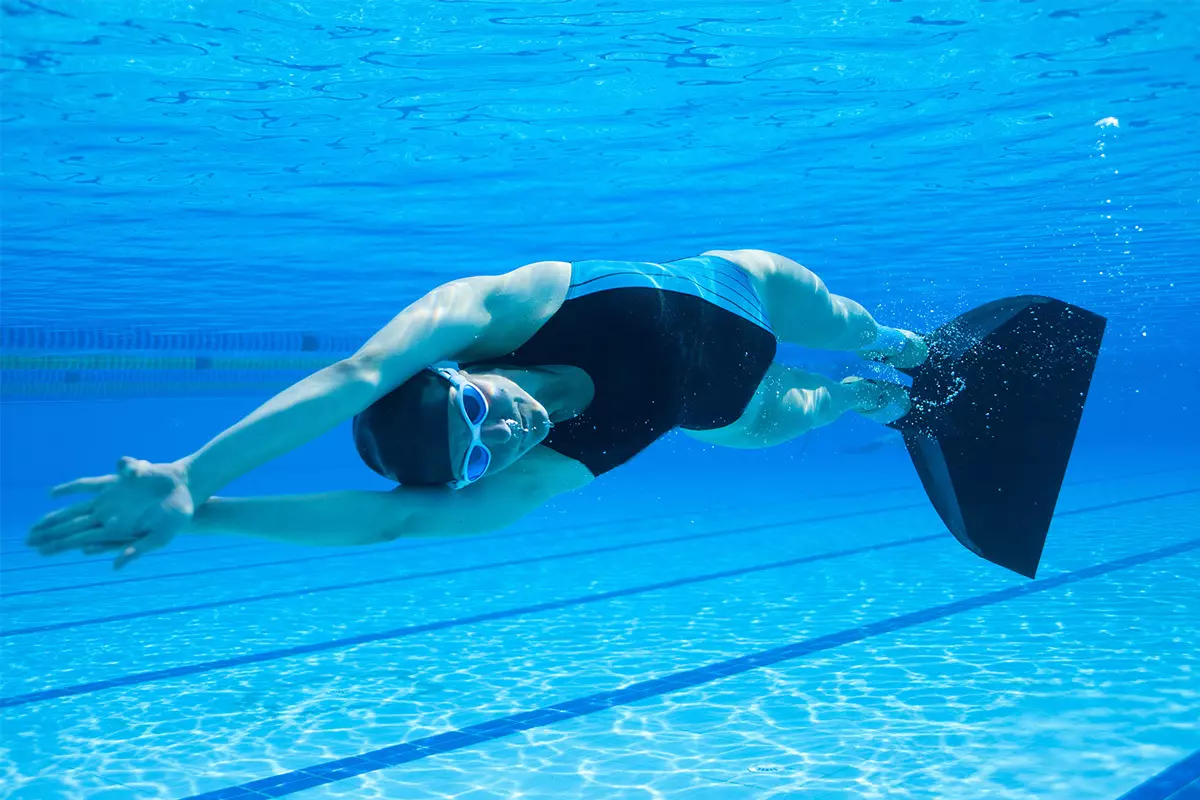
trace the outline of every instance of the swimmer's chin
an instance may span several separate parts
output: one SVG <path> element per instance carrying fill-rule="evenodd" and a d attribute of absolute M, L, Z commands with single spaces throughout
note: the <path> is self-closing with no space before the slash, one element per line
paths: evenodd
<path fill-rule="evenodd" d="M 520 453 L 523 454 L 531 450 L 542 442 L 547 436 L 553 424 L 546 409 L 539 403 L 535 402 L 518 404 L 516 408 L 521 431 Z"/>
<path fill-rule="evenodd" d="M 542 406 L 538 405 L 528 409 L 528 424 L 531 437 L 537 444 L 545 439 L 553 425 L 547 412 Z"/>

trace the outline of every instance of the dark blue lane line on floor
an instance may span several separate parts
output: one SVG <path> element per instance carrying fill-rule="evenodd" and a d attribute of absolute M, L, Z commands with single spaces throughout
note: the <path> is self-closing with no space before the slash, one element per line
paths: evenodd
<path fill-rule="evenodd" d="M 319 592 L 361 587 L 383 583 L 449 575 L 498 568 L 546 562 L 667 544 L 741 534 L 797 525 L 841 520 L 926 507 L 926 503 L 913 503 L 873 509 L 852 511 L 703 532 L 641 540 L 553 554 L 528 557 L 432 571 L 380 578 L 321 587 L 238 598 L 231 600 L 146 610 L 91 620 L 59 623 L 0 632 L 0 637 L 46 631 L 161 614 L 219 607 L 227 605 L 296 596 Z M 31 590 L 24 594 L 38 594 L 54 590 Z M 9 597 L 22 594 L 18 592 L 4 596 Z M 445 540 L 440 540 L 435 544 L 444 544 Z M 419 548 L 410 546 L 406 551 Z"/>
<path fill-rule="evenodd" d="M 1116 800 L 1183 800 L 1181 794 L 1190 789 L 1200 792 L 1200 749 L 1121 796 Z"/>
<path fill-rule="evenodd" d="M 101 563 L 112 563 L 113 557 L 106 558 L 89 558 L 66 562 L 54 563 L 43 563 L 21 566 L 0 568 L 0 573 L 24 572 L 49 569 L 61 569 Z M 140 559 L 151 558 L 159 558 L 179 555 L 215 552 L 251 547 L 257 544 L 253 542 L 240 542 L 236 543 L 196 548 L 185 548 L 154 552 L 143 555 Z M 29 548 L 23 553 L 30 554 L 36 554 L 36 550 Z"/>
<path fill-rule="evenodd" d="M 281 797 L 306 789 L 496 740 L 520 732 L 550 725 L 715 681 L 955 615 L 975 610 L 1199 549 L 1200 539 L 1195 539 L 1051 577 L 1045 578 L 818 637 L 638 683 L 619 689 L 592 694 L 533 710 L 488 720 L 477 724 L 262 779 L 185 798 L 189 800 L 230 800 L 237 798 Z"/>
<path fill-rule="evenodd" d="M 400 549 L 417 549 L 421 547 L 433 546 L 440 542 L 424 542 L 420 544 L 403 548 L 390 547 L 380 548 L 365 548 L 353 551 L 327 552 L 314 555 L 248 563 L 243 563 L 153 575 L 149 575 L 77 584 L 72 584 L 0 593 L 0 599 L 62 592 L 152 581 L 194 577 L 262 567 L 279 566 L 318 561 L 327 562 L 336 559 L 362 557 L 368 555 L 378 556 L 381 552 Z"/>
<path fill-rule="evenodd" d="M 204 610 L 246 603 L 283 599 L 333 591 L 345 590 L 383 584 L 570 558 L 685 540 L 760 531 L 764 529 L 762 524 L 701 534 L 688 534 L 679 538 L 651 540 L 528 558 L 379 578 L 191 604 L 149 609 L 81 620 L 59 622 L 0 631 L 0 638 L 40 633 L 176 613 Z M 768 523 L 768 528 L 827 521 L 923 507 L 923 502 L 870 510 Z M 1200 492 L 1199 488 L 1087 507 L 1058 513 L 1059 517 L 1168 498 L 1183 494 Z"/>
<path fill-rule="evenodd" d="M 235 667 L 343 648 L 468 625 L 563 609 L 689 585 L 742 576 L 770 570 L 785 568 L 944 539 L 942 533 L 889 541 L 837 551 L 814 554 L 773 562 L 553 601 L 365 634 L 159 670 L 131 674 L 115 678 L 0 698 L 0 709 L 85 694 L 112 688 L 131 686 Z"/>

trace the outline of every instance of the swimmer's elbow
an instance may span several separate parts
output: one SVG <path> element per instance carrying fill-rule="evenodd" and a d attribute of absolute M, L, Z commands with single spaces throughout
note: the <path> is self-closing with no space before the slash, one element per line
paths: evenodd
<path fill-rule="evenodd" d="M 388 494 L 395 507 L 394 516 L 379 527 L 379 535 L 388 541 L 408 537 L 461 536 L 494 532 L 514 524 L 555 497 L 586 485 L 593 478 L 585 466 L 571 459 L 541 448 L 536 448 L 512 466 L 457 491 L 442 487 L 401 487 Z"/>
<path fill-rule="evenodd" d="M 442 488 L 399 488 L 392 494 L 404 499 L 404 512 L 382 528 L 382 534 L 392 540 L 409 537 L 467 536 L 495 532 L 515 523 L 546 501 L 546 491 L 514 470 L 489 477 L 459 491 Z"/>
<path fill-rule="evenodd" d="M 365 389 L 373 392 L 377 390 L 382 381 L 382 360 L 373 354 L 358 354 L 338 361 L 326 368 L 331 383 L 337 387 Z"/>
<path fill-rule="evenodd" d="M 413 494 L 413 490 L 400 487 L 384 495 L 385 501 L 383 508 L 373 515 L 364 527 L 362 539 L 364 544 L 377 544 L 393 542 L 399 539 L 421 535 L 420 530 L 419 516 L 415 511 L 413 503 L 407 501 L 406 495 Z"/>

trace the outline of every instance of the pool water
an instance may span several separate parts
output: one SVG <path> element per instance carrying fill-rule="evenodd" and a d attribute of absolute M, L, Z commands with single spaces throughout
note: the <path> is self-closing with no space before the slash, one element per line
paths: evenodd
<path fill-rule="evenodd" d="M 756 2 L 648 7 L 626 2 L 262 2 L 4 2 L 0 272 L 0 640 L 0 798 L 177 798 L 555 798 L 675 800 L 936 798 L 1193 800 L 1200 796 L 1200 483 L 1193 418 L 1200 386 L 1189 345 L 1200 337 L 1197 111 L 1200 11 L 1190 2 L 862 4 Z M 27 526 L 54 506 L 45 489 L 73 477 L 106 473 L 121 454 L 166 461 L 190 452 L 290 382 L 347 354 L 405 305 L 443 281 L 544 259 L 673 260 L 720 247 L 773 249 L 804 263 L 886 323 L 923 331 L 996 296 L 1045 292 L 1106 315 L 1109 329 L 1037 580 L 1022 578 L 975 557 L 944 530 L 896 435 L 852 418 L 770 451 L 719 450 L 672 433 L 626 466 L 495 534 L 320 550 L 230 537 L 185 536 L 117 573 L 106 558 L 40 557 L 23 543 Z M 228 487 L 228 495 L 387 487 L 358 461 L 345 425 Z M 879 371 L 843 355 L 781 348 L 781 358 L 835 376 Z"/>

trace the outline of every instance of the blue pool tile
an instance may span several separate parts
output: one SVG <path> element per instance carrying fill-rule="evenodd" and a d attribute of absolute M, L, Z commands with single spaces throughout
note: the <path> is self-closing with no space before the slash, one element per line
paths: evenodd
<path fill-rule="evenodd" d="M 488 735 L 493 733 L 508 732 L 516 730 L 511 718 L 507 717 L 501 717 L 465 727 L 463 731 L 478 735 Z"/>
<path fill-rule="evenodd" d="M 430 750 L 422 745 L 414 742 L 411 742 L 379 749 L 362 755 L 364 759 L 383 766 L 393 766 L 424 758 L 430 755 Z"/>
<path fill-rule="evenodd" d="M 503 738 L 539 726 L 534 724 L 518 723 L 505 718 L 497 721 L 497 725 L 491 725 L 484 729 L 477 729 L 473 727 L 462 728 L 462 732 L 477 738 L 479 742 Z"/>
<path fill-rule="evenodd" d="M 607 700 L 611 700 L 611 705 L 615 706 L 628 704 L 652 697 L 661 693 L 647 688 L 636 685 L 612 692 Z"/>
<path fill-rule="evenodd" d="M 318 776 L 302 771 L 288 774 L 291 780 L 276 785 L 270 788 L 261 788 L 257 790 L 262 795 L 269 797 L 282 797 L 305 789 L 330 783 L 334 779 Z"/>
<path fill-rule="evenodd" d="M 607 690 L 609 691 L 599 692 L 594 694 L 585 699 L 592 701 L 590 705 L 600 708 L 610 707 L 618 702 L 620 695 L 620 690 Z"/>
<path fill-rule="evenodd" d="M 554 707 L 576 715 L 583 715 L 610 708 L 618 703 L 613 693 L 608 692 L 583 697 L 558 704 Z"/>
<path fill-rule="evenodd" d="M 261 800 L 266 796 L 242 786 L 231 786 L 195 796 L 189 800 Z"/>
<path fill-rule="evenodd" d="M 303 789 L 330 782 L 315 775 L 302 771 L 295 771 L 256 781 L 246 784 L 246 788 L 251 789 L 261 795 L 269 797 L 275 797 L 287 795 Z"/>
<path fill-rule="evenodd" d="M 514 714 L 504 719 L 513 727 L 525 729 L 553 723 L 562 719 L 565 712 L 559 711 L 552 708 L 545 708 Z M 474 732 L 474 728 L 466 729 Z"/>
<path fill-rule="evenodd" d="M 784 646 L 775 648 L 741 657 L 731 660 L 731 663 L 736 665 L 745 671 L 751 671 L 761 666 L 776 663 L 782 656 L 782 654 L 790 650 L 793 646 Z"/>
<path fill-rule="evenodd" d="M 908 624 L 916 624 L 922 622 L 931 621 L 939 618 L 944 612 L 940 609 L 927 609 L 920 612 L 916 612 L 909 617 Z M 975 607 L 979 607 L 981 604 L 970 603 L 965 605 L 964 610 Z"/>
<path fill-rule="evenodd" d="M 663 689 L 669 691 L 680 687 L 689 685 L 693 683 L 692 676 L 683 674 L 672 675 L 657 679 L 654 683 Z"/>
<path fill-rule="evenodd" d="M 1120 797 L 1118 800 L 1186 800 L 1191 800 L 1191 798 L 1177 798 L 1176 795 L 1200 781 L 1200 749 L 1187 757 L 1177 762 Z"/>
<path fill-rule="evenodd" d="M 431 753 L 439 753 L 450 752 L 494 737 L 473 734 L 460 731 L 451 731 L 422 739 L 421 744 Z"/>
<path fill-rule="evenodd" d="M 1191 783 L 1181 789 L 1168 797 L 1167 800 L 1200 800 L 1200 780 Z"/>
<path fill-rule="evenodd" d="M 306 768 L 302 771 L 310 774 L 335 780 L 351 777 L 377 769 L 378 763 L 361 756 L 356 756 L 325 763 Z"/>
<path fill-rule="evenodd" d="M 1200 538 L 1057 576 L 912 613 L 750 655 L 605 692 L 596 693 L 542 708 L 485 721 L 471 728 L 447 732 L 363 754 L 360 758 L 383 768 L 501 738 L 508 731 L 522 730 L 662 695 L 680 687 L 702 685 L 707 680 L 750 670 L 757 666 L 774 664 L 933 620 L 943 619 L 959 612 L 995 605 L 1013 598 L 1029 595 L 1172 555 L 1200 549 Z M 211 793 L 186 800 L 257 800 L 255 792 L 262 796 L 282 796 L 338 779 L 341 770 L 360 775 L 365 765 L 354 765 L 351 758 L 231 788 L 253 791 L 249 794 L 227 794 Z M 1125 795 L 1120 800 L 1195 800 L 1195 784 L 1200 775 L 1200 750 Z"/>
<path fill-rule="evenodd" d="M 749 670 L 751 667 L 748 665 L 732 663 L 723 663 L 721 664 L 715 664 L 709 667 L 704 668 L 704 675 L 715 679 L 741 673 Z M 705 681 L 701 679 L 696 681 L 697 685 Z M 703 676 L 696 676 L 699 678 Z"/>

